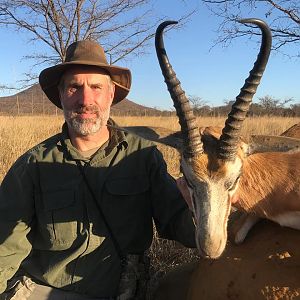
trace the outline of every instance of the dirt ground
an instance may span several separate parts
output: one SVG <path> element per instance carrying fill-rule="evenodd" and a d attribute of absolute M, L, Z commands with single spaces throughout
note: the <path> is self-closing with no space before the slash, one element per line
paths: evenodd
<path fill-rule="evenodd" d="M 269 221 L 260 221 L 251 231 L 242 245 L 234 245 L 229 242 L 223 255 L 218 260 L 212 260 L 202 259 L 195 263 L 186 265 L 178 269 L 173 271 L 162 281 L 161 286 L 155 298 L 157 300 L 215 300 L 229 299 L 236 300 L 253 300 L 266 299 L 270 300 L 289 299 L 300 299 L 300 231 L 282 227 Z"/>

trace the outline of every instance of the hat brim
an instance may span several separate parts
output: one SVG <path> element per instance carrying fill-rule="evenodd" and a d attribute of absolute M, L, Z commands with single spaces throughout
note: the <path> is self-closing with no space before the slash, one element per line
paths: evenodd
<path fill-rule="evenodd" d="M 68 62 L 62 63 L 58 65 L 44 69 L 40 74 L 39 79 L 40 86 L 51 102 L 61 109 L 62 109 L 58 88 L 59 81 L 64 72 L 73 65 L 78 65 L 95 66 L 100 68 L 104 70 L 109 73 L 115 85 L 115 92 L 113 102 L 112 104 L 115 104 L 126 98 L 129 92 L 131 84 L 131 73 L 129 69 L 121 67 L 99 63 L 94 64 L 89 61 L 78 61 L 74 62 Z"/>

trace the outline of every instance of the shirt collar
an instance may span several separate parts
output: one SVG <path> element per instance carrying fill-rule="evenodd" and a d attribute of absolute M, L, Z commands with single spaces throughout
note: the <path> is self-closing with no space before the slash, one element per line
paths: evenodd
<path fill-rule="evenodd" d="M 119 147 L 120 150 L 126 150 L 128 146 L 128 141 L 127 143 L 126 135 L 122 129 L 121 131 L 121 129 L 113 119 L 109 118 L 108 123 L 108 124 L 112 126 L 113 127 L 109 127 L 110 136 L 108 145 L 106 146 L 104 150 L 105 152 L 105 156 L 109 155 L 114 148 Z M 89 161 L 89 159 L 88 158 L 84 158 L 79 152 L 72 144 L 68 133 L 68 126 L 66 122 L 65 122 L 62 127 L 62 133 L 61 131 L 62 138 L 61 142 L 70 157 L 75 160 L 80 160 Z"/>

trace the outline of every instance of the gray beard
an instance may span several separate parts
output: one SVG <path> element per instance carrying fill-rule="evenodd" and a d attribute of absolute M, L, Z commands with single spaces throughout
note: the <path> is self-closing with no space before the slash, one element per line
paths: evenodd
<path fill-rule="evenodd" d="M 86 109 L 87 111 L 93 109 L 96 113 L 96 117 L 88 119 L 83 119 L 78 118 L 78 114 L 76 111 L 72 110 L 67 110 L 63 108 L 64 116 L 69 128 L 73 130 L 79 135 L 84 136 L 92 135 L 100 131 L 106 125 L 109 118 L 110 112 L 110 107 L 109 107 L 105 110 L 101 111 L 96 107 L 92 106 L 94 107 L 89 107 Z"/>

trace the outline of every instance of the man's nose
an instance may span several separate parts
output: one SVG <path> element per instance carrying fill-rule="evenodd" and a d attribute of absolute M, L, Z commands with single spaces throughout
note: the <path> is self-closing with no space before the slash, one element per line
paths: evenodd
<path fill-rule="evenodd" d="M 84 106 L 90 105 L 92 102 L 92 96 L 91 89 L 87 86 L 82 86 L 81 88 L 81 92 L 79 100 L 79 103 Z"/>

